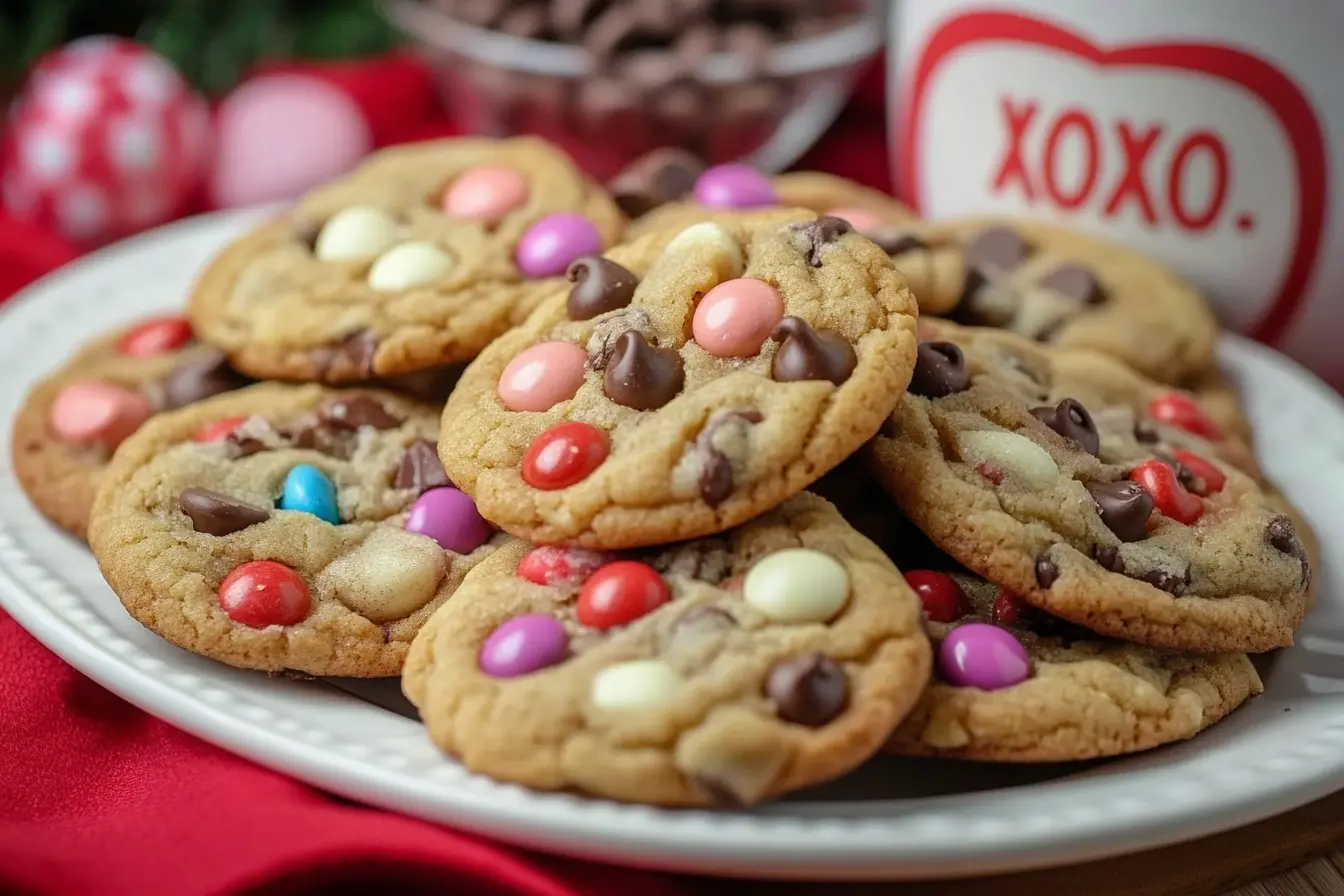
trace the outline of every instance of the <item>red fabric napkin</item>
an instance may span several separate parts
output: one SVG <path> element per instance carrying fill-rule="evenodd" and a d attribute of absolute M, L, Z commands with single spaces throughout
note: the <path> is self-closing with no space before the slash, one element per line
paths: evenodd
<path fill-rule="evenodd" d="M 673 877 L 538 856 L 402 816 L 349 803 L 224 752 L 143 713 L 104 690 L 48 652 L 9 617 L 0 612 L 0 667 L 6 669 L 0 702 L 0 893 L 100 896 L 210 896 L 243 892 L 273 894 L 382 892 L 496 896 L 669 896 L 694 891 L 688 882 Z M 433 87 L 420 67 L 403 55 L 371 62 L 309 68 L 347 90 L 366 109 L 378 145 L 454 133 L 450 120 L 433 118 Z M 801 165 L 839 172 L 879 188 L 888 186 L 879 68 L 875 68 L 843 119 Z M 0 215 L 0 298 L 79 254 L 60 239 Z"/>

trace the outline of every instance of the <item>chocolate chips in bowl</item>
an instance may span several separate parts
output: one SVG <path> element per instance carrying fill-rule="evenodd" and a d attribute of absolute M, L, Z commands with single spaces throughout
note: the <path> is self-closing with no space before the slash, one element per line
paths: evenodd
<path fill-rule="evenodd" d="M 409 36 L 432 63 L 442 97 L 468 132 L 494 136 L 534 133 L 561 146 L 595 177 L 609 179 L 633 160 L 660 146 L 683 146 L 711 164 L 742 159 L 765 171 L 782 169 L 804 152 L 840 112 L 857 71 L 882 46 L 885 6 L 880 0 L 387 0 L 389 18 Z"/>

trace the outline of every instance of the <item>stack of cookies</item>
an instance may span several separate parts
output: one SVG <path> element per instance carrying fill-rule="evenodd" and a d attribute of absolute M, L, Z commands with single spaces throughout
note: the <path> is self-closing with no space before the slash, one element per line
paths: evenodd
<path fill-rule="evenodd" d="M 239 667 L 318 676 L 400 676 L 434 743 L 475 771 L 528 786 L 667 805 L 752 804 L 843 775 L 880 751 L 987 761 L 1051 762 L 1121 755 L 1196 735 L 1262 689 L 1249 655 L 1289 645 L 1310 601 L 1309 531 L 1255 465 L 1247 423 L 1213 363 L 1217 325 L 1199 294 L 1151 260 L 1060 228 L 999 221 L 925 223 L 889 197 L 824 174 L 763 175 L 737 165 L 708 168 L 671 149 L 641 160 L 603 190 L 544 142 L 455 140 L 385 151 L 223 250 L 194 285 L 186 318 L 161 317 L 95 343 L 33 392 L 15 432 L 15 468 L 40 509 L 89 541 L 106 578 L 134 618 L 180 647 Z"/>

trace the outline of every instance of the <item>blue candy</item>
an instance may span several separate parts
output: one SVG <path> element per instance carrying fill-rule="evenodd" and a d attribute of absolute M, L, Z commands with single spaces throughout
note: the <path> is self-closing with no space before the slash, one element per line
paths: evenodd
<path fill-rule="evenodd" d="M 340 518 L 335 487 L 329 478 L 317 467 L 307 464 L 301 464 L 291 468 L 284 481 L 282 495 L 278 504 L 280 509 L 299 511 L 309 513 L 331 524 L 340 524 Z"/>

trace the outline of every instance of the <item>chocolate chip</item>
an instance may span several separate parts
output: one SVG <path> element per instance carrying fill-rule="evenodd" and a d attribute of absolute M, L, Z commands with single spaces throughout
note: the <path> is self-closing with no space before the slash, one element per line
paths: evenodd
<path fill-rule="evenodd" d="M 1140 420 L 1135 423 L 1133 429 L 1133 434 L 1136 440 L 1142 443 L 1157 443 L 1160 439 L 1160 435 L 1156 429 L 1150 422 Z"/>
<path fill-rule="evenodd" d="M 203 489 L 189 488 L 182 491 L 179 496 L 179 507 L 191 520 L 195 531 L 214 536 L 224 536 L 264 521 L 270 517 L 269 510 L 256 507 L 219 493 Z"/>
<path fill-rule="evenodd" d="M 432 489 L 451 485 L 437 452 L 436 444 L 426 439 L 420 439 L 410 445 L 399 464 L 394 480 L 394 487 L 398 489 L 413 489 L 418 494 Z"/>
<path fill-rule="evenodd" d="M 849 378 L 857 364 L 857 356 L 850 342 L 839 334 L 829 330 L 816 331 L 804 320 L 794 315 L 782 319 L 771 336 L 781 343 L 772 362 L 772 375 L 774 380 L 781 382 L 813 380 L 827 380 L 838 386 Z"/>
<path fill-rule="evenodd" d="M 928 398 L 937 398 L 963 391 L 968 388 L 970 379 L 962 349 L 950 342 L 935 341 L 919 343 L 917 358 L 909 389 L 914 394 Z"/>
<path fill-rule="evenodd" d="M 853 231 L 853 227 L 844 219 L 832 216 L 821 216 L 815 220 L 792 225 L 791 229 L 802 250 L 806 252 L 809 265 L 813 267 L 822 267 L 822 256 L 824 247 L 845 234 Z"/>
<path fill-rule="evenodd" d="M 1181 575 L 1175 574 L 1160 570 L 1152 570 L 1135 577 L 1139 580 L 1146 582 L 1162 591 L 1166 592 L 1178 597 L 1182 595 L 1190 584 L 1191 576 L 1188 566 Z"/>
<path fill-rule="evenodd" d="M 1271 545 L 1277 550 L 1298 559 L 1301 565 L 1303 582 L 1307 582 L 1310 578 L 1310 562 L 1305 549 L 1300 539 L 1296 534 L 1294 524 L 1287 516 L 1279 516 L 1271 520 L 1267 528 L 1267 536 Z"/>
<path fill-rule="evenodd" d="M 1140 541 L 1147 536 L 1146 523 L 1155 507 L 1151 495 L 1138 484 L 1127 480 L 1112 482 L 1097 482 L 1086 484 L 1087 489 L 1096 503 L 1101 520 L 1117 537 L 1126 542 Z"/>
<path fill-rule="evenodd" d="M 849 701 L 849 685 L 846 674 L 839 664 L 823 654 L 813 653 L 777 663 L 769 672 L 766 684 L 766 695 L 775 702 L 776 714 L 783 720 L 810 727 L 819 727 L 833 720 L 845 710 Z"/>
<path fill-rule="evenodd" d="M 1037 282 L 1039 286 L 1062 294 L 1075 299 L 1084 304 L 1095 305 L 1105 301 L 1106 295 L 1104 290 L 1093 271 L 1083 266 L 1071 263 L 1062 265 L 1054 270 Z"/>
<path fill-rule="evenodd" d="M 717 506 L 729 497 L 734 488 L 732 463 L 714 444 L 715 435 L 725 426 L 758 423 L 764 418 L 760 412 L 752 410 L 731 410 L 718 412 L 711 416 L 696 438 L 695 448 L 702 458 L 698 482 L 698 486 L 702 499 L 711 507 Z"/>
<path fill-rule="evenodd" d="M 650 346 L 642 333 L 637 330 L 627 330 L 617 340 L 605 369 L 603 381 L 605 395 L 618 404 L 638 410 L 651 410 L 664 406 L 680 392 L 684 383 L 684 372 L 681 357 L 676 350 Z"/>
<path fill-rule="evenodd" d="M 1092 416 L 1080 402 L 1070 398 L 1064 398 L 1054 408 L 1040 407 L 1032 409 L 1031 414 L 1060 435 L 1075 442 L 1085 451 L 1094 456 L 1099 456 L 1100 446 L 1100 435 Z"/>
<path fill-rule="evenodd" d="M 159 384 L 162 410 L 170 410 L 245 386 L 252 381 L 230 367 L 224 353 L 215 349 L 207 349 L 197 353 L 173 369 Z"/>
<path fill-rule="evenodd" d="M 617 341 L 627 330 L 647 331 L 651 326 L 651 320 L 647 311 L 637 307 L 626 307 L 596 322 L 585 347 L 589 355 L 587 365 L 591 370 L 598 371 L 605 370 L 614 352 Z"/>
<path fill-rule="evenodd" d="M 362 426 L 369 426 L 378 430 L 393 429 L 400 425 L 403 420 L 389 412 L 383 403 L 373 396 L 365 393 L 357 393 L 352 395 L 339 396 L 326 402 L 319 410 L 319 418 L 324 422 L 336 427 L 352 429 L 357 429 Z"/>
<path fill-rule="evenodd" d="M 572 262 L 567 271 L 567 278 L 575 284 L 570 291 L 567 302 L 568 315 L 573 320 L 588 320 L 604 313 L 628 306 L 632 300 L 639 278 L 625 267 L 600 256 L 584 256 Z"/>
<path fill-rule="evenodd" d="M 1043 589 L 1049 589 L 1058 579 L 1060 572 L 1057 565 L 1046 556 L 1039 556 L 1035 563 L 1035 574 L 1038 585 Z"/>
<path fill-rule="evenodd" d="M 349 458 L 353 452 L 355 439 L 353 431 L 326 423 L 314 416 L 300 421 L 280 433 L 296 447 L 302 449 L 315 450 L 333 457 L 344 459 Z"/>
<path fill-rule="evenodd" d="M 1093 559 L 1105 570 L 1119 574 L 1124 574 L 1124 564 L 1117 547 L 1112 545 L 1094 545 L 1091 552 Z"/>
<path fill-rule="evenodd" d="M 897 228 L 883 228 L 864 235 L 874 242 L 888 255 L 894 257 L 911 251 L 927 249 L 928 245 L 922 239 L 911 232 Z"/>
<path fill-rule="evenodd" d="M 637 217 L 660 205 L 682 198 L 692 191 L 696 181 L 705 168 L 704 163 L 694 155 L 678 148 L 667 147 L 654 150 L 633 161 L 609 182 L 608 187 L 619 207 L 630 217 Z"/>
<path fill-rule="evenodd" d="M 336 345 L 315 349 L 311 354 L 319 379 L 325 381 L 367 380 L 374 376 L 374 359 L 378 346 L 378 337 L 372 330 L 364 329 L 353 332 L 342 338 Z"/>
<path fill-rule="evenodd" d="M 1016 268 L 1028 258 L 1032 250 L 1023 237 L 1010 227 L 994 226 L 981 231 L 965 245 L 963 257 L 967 268 L 988 273 L 1005 272 Z"/>

